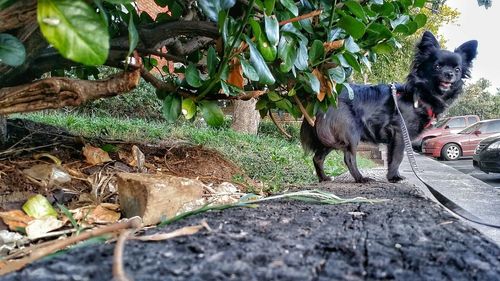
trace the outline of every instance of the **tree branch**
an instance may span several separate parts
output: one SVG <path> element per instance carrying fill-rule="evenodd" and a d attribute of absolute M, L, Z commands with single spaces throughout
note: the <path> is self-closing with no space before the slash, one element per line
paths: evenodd
<path fill-rule="evenodd" d="M 288 139 L 292 139 L 292 136 L 286 132 L 284 128 L 278 123 L 273 114 L 271 110 L 269 110 L 268 113 L 272 121 L 281 133 L 282 134 Z"/>
<path fill-rule="evenodd" d="M 19 0 L 5 9 L 0 11 L 0 33 L 10 30 L 25 26 L 29 24 L 36 23 L 37 1 L 35 0 Z"/>
<path fill-rule="evenodd" d="M 295 94 L 293 97 L 295 102 L 296 102 L 299 107 L 300 110 L 303 115 L 305 120 L 306 120 L 313 128 L 315 124 L 315 120 L 309 116 L 309 115 L 301 102 Z"/>
<path fill-rule="evenodd" d="M 65 106 L 77 106 L 89 101 L 104 97 L 108 97 L 113 96 L 130 91 L 138 85 L 140 76 L 140 70 L 138 68 L 130 72 L 124 72 L 105 80 L 92 81 L 71 79 L 63 77 L 57 77 L 39 80 L 32 83 L 13 87 L 4 88 L 0 89 L 0 114 L 7 114 L 21 112 L 38 111 L 36 110 L 59 108 Z"/>

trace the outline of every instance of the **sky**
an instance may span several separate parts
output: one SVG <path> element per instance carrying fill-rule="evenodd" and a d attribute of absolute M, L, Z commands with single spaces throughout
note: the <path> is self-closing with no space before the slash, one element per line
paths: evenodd
<path fill-rule="evenodd" d="M 478 40 L 478 54 L 473 64 L 472 77 L 471 82 L 478 80 L 480 78 L 485 78 L 492 83 L 492 87 L 488 90 L 492 93 L 496 92 L 496 88 L 500 88 L 500 0 L 494 0 L 491 7 L 487 9 L 483 6 L 479 6 L 476 0 L 449 0 L 445 3 L 451 7 L 457 9 L 461 14 L 456 23 L 443 26 L 438 32 L 447 40 L 447 48 L 451 50 L 465 42 L 473 39 Z"/>

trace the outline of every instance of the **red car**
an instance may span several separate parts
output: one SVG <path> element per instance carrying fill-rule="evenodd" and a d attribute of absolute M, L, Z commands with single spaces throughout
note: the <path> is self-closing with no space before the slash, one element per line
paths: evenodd
<path fill-rule="evenodd" d="M 457 116 L 447 117 L 440 119 L 432 126 L 423 131 L 419 136 L 412 140 L 412 144 L 413 148 L 417 151 L 421 151 L 422 146 L 423 142 L 431 138 L 437 137 L 442 135 L 455 134 L 459 132 L 469 126 L 481 120 L 477 115 L 465 115 L 463 116 Z"/>
<path fill-rule="evenodd" d="M 422 152 L 426 155 L 447 160 L 455 160 L 462 156 L 472 156 L 477 145 L 481 140 L 500 132 L 500 119 L 493 119 L 491 120 L 486 120 L 478 122 L 466 128 L 454 135 L 447 135 L 434 138 L 425 141 L 422 146 Z"/>

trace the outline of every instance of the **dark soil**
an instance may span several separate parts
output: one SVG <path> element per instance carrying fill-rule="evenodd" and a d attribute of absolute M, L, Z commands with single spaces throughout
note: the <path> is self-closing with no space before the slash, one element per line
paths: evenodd
<path fill-rule="evenodd" d="M 344 197 L 388 198 L 387 202 L 372 204 L 318 205 L 294 201 L 267 202 L 254 209 L 240 208 L 197 215 L 165 227 L 149 230 L 148 233 L 172 231 L 182 226 L 198 224 L 204 218 L 213 230 L 160 242 L 128 241 L 126 246 L 125 269 L 136 280 L 299 280 L 500 280 L 500 248 L 476 231 L 460 222 L 434 203 L 422 197 L 416 189 L 408 185 L 377 182 L 364 185 L 338 182 L 313 187 L 330 191 Z M 98 244 L 72 249 L 64 253 L 35 263 L 18 272 L 5 276 L 0 280 L 112 280 L 112 260 L 114 244 Z"/>

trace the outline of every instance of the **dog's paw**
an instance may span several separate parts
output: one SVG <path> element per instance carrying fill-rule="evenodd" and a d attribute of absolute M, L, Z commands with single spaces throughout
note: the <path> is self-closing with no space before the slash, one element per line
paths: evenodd
<path fill-rule="evenodd" d="M 327 177 L 320 178 L 319 181 L 322 182 L 329 182 L 334 180 L 334 177 L 326 176 Z"/>
<path fill-rule="evenodd" d="M 405 177 L 398 175 L 394 176 L 389 177 L 388 175 L 388 181 L 392 183 L 396 183 L 406 179 Z"/>
<path fill-rule="evenodd" d="M 363 177 L 359 179 L 354 180 L 358 183 L 366 183 L 375 181 L 374 179 L 367 177 Z"/>

